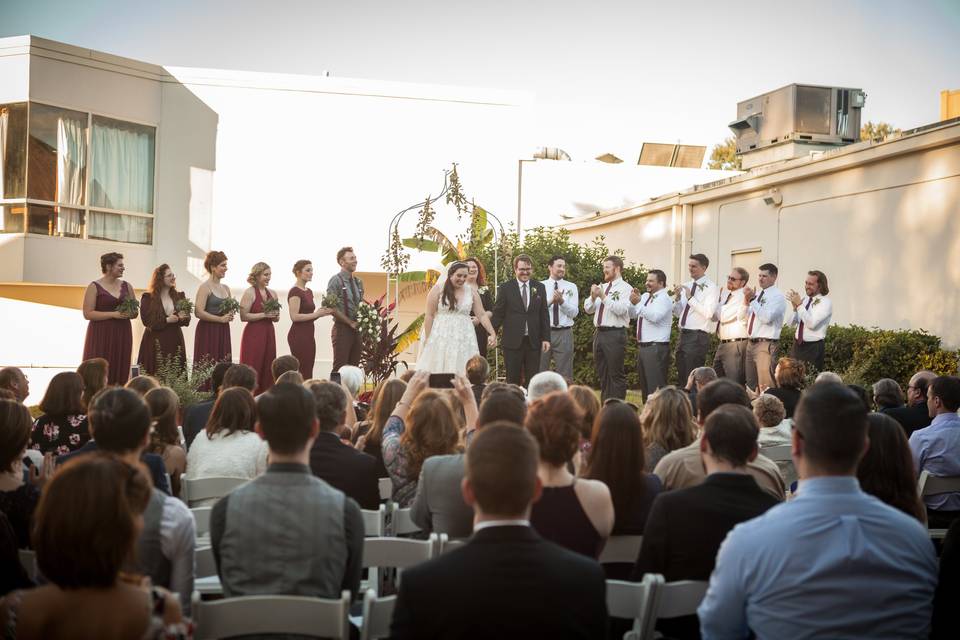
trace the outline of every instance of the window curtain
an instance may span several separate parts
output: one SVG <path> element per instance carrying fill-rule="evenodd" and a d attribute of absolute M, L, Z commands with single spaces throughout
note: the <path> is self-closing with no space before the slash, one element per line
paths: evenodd
<path fill-rule="evenodd" d="M 64 204 L 82 206 L 87 152 L 86 139 L 86 122 L 71 118 L 59 117 L 57 127 L 57 202 Z M 61 207 L 57 207 L 57 235 L 82 236 L 83 215 L 81 211 Z"/>
<path fill-rule="evenodd" d="M 102 212 L 90 211 L 88 225 L 88 238 L 110 240 L 141 244 L 151 244 L 153 218 L 129 215 L 124 215 Z"/>
<path fill-rule="evenodd" d="M 92 173 L 90 206 L 152 214 L 153 206 L 154 152 L 154 134 L 151 128 L 95 117 L 92 132 Z"/>

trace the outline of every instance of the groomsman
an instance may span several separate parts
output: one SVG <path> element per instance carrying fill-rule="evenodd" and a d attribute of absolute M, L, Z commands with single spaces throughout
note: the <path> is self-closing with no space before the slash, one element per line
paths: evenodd
<path fill-rule="evenodd" d="M 740 311 L 744 304 L 744 290 L 749 278 L 748 272 L 740 267 L 734 267 L 727 277 L 726 288 L 721 290 L 718 300 L 718 308 L 714 316 L 717 323 L 717 333 L 719 342 L 713 364 L 713 368 L 719 377 L 724 377 L 735 381 L 741 385 L 745 384 L 745 361 L 748 336 L 745 323 L 740 317 Z"/>
<path fill-rule="evenodd" d="M 791 352 L 791 357 L 813 364 L 819 372 L 824 369 L 825 336 L 832 317 L 832 301 L 826 296 L 830 293 L 827 278 L 822 271 L 814 270 L 808 272 L 804 285 L 806 295 L 802 299 L 797 292 L 791 289 L 786 298 L 792 305 L 794 311 L 791 324 L 796 326 L 795 339 Z"/>
<path fill-rule="evenodd" d="M 532 259 L 524 253 L 515 257 L 513 263 L 515 278 L 500 284 L 490 322 L 495 330 L 503 328 L 501 344 L 506 368 L 506 382 L 526 386 L 531 378 L 538 373 L 542 353 L 550 349 L 549 334 L 549 321 L 546 290 L 541 282 L 532 279 Z"/>
<path fill-rule="evenodd" d="M 786 310 L 786 300 L 783 293 L 776 287 L 778 268 L 769 262 L 759 266 L 758 280 L 760 288 L 759 296 L 752 287 L 744 287 L 744 302 L 740 309 L 740 319 L 746 323 L 749 340 L 746 353 L 745 366 L 746 386 L 758 391 L 762 388 L 776 388 L 774 373 L 778 357 L 780 337 Z"/>
<path fill-rule="evenodd" d="M 626 338 L 626 329 L 630 323 L 630 298 L 633 288 L 622 279 L 623 260 L 617 256 L 607 256 L 603 262 L 604 286 L 592 284 L 590 296 L 583 303 L 584 311 L 594 315 L 594 325 L 596 329 L 593 345 L 593 353 L 601 388 L 601 401 L 611 398 L 626 399 L 626 378 L 624 370 L 624 353 Z"/>
<path fill-rule="evenodd" d="M 706 355 L 710 345 L 710 336 L 715 330 L 714 316 L 719 292 L 717 286 L 705 275 L 710 261 L 704 254 L 692 254 L 688 260 L 688 269 L 691 280 L 685 284 L 677 287 L 675 293 L 676 301 L 673 307 L 674 315 L 679 318 L 680 335 L 676 353 L 676 361 L 678 372 L 678 379 L 682 385 L 693 369 L 704 366 Z"/>
<path fill-rule="evenodd" d="M 540 369 L 542 371 L 549 370 L 551 355 L 555 364 L 555 371 L 569 381 L 573 381 L 573 357 L 574 345 L 572 328 L 579 311 L 578 286 L 564 279 L 566 271 L 565 258 L 556 254 L 548 261 L 549 278 L 543 281 L 549 303 L 548 312 L 550 320 L 550 349 L 542 355 Z"/>
<path fill-rule="evenodd" d="M 645 402 L 648 396 L 661 387 L 666 386 L 670 357 L 669 345 L 672 323 L 672 302 L 666 290 L 666 275 L 662 270 L 654 269 L 648 272 L 646 283 L 646 292 L 641 295 L 637 289 L 633 289 L 630 298 L 631 305 L 630 318 L 637 318 L 636 337 L 638 344 L 637 370 L 639 375 L 642 398 Z"/>
<path fill-rule="evenodd" d="M 341 270 L 328 281 L 327 294 L 336 297 L 341 307 L 334 311 L 334 324 L 331 334 L 333 350 L 333 362 L 331 371 L 335 372 L 345 365 L 359 365 L 361 354 L 361 340 L 356 328 L 357 310 L 359 303 L 363 300 L 364 290 L 362 281 L 353 275 L 357 268 L 358 261 L 352 247 L 344 247 L 337 251 L 336 257 Z"/>

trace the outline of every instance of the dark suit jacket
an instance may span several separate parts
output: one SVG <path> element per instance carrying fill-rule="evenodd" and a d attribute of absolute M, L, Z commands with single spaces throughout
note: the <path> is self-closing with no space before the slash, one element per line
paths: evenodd
<path fill-rule="evenodd" d="M 886 409 L 882 410 L 881 413 L 885 413 L 898 421 L 903 428 L 908 439 L 914 431 L 929 426 L 932 420 L 929 416 L 928 408 L 925 401 L 912 405 Z"/>
<path fill-rule="evenodd" d="M 192 405 L 188 407 L 184 416 L 183 432 L 187 448 L 191 446 L 194 439 L 205 427 L 214 406 L 214 400 L 209 400 Z"/>
<path fill-rule="evenodd" d="M 550 329 L 546 291 L 542 283 L 533 279 L 529 281 L 530 298 L 528 308 L 524 310 L 519 284 L 515 278 L 501 284 L 498 288 L 497 296 L 491 320 L 494 330 L 503 328 L 501 343 L 504 349 L 520 349 L 523 339 L 526 325 L 531 343 L 538 348 L 541 342 L 550 340 Z"/>
<path fill-rule="evenodd" d="M 378 509 L 380 501 L 376 458 L 343 443 L 336 434 L 322 431 L 317 438 L 310 452 L 310 465 L 312 473 L 357 502 L 361 509 Z"/>
<path fill-rule="evenodd" d="M 463 548 L 451 551 L 433 560 L 404 571 L 391 627 L 391 638 L 424 640 L 446 638 L 470 639 L 555 638 L 604 638 L 607 625 L 604 573 L 595 561 L 564 549 L 543 539 L 530 527 L 502 526 L 479 530 Z"/>
<path fill-rule="evenodd" d="M 168 495 L 171 495 L 171 490 L 166 475 L 166 468 L 161 455 L 151 453 L 143 453 L 140 460 L 148 467 L 153 481 L 154 487 Z M 97 451 L 98 449 L 95 440 L 90 440 L 80 448 L 70 453 L 57 456 L 56 461 L 57 467 L 79 456 Z"/>

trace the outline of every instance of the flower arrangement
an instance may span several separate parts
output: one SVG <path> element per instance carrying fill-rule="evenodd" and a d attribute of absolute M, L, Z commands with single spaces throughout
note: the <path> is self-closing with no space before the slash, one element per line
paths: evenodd
<path fill-rule="evenodd" d="M 357 330 L 363 340 L 369 339 L 374 342 L 378 342 L 380 338 L 381 322 L 381 316 L 379 310 L 369 303 L 365 301 L 361 301 L 358 306 L 357 311 Z"/>
<path fill-rule="evenodd" d="M 116 306 L 115 310 L 121 312 L 129 318 L 133 318 L 137 316 L 139 312 L 139 303 L 134 297 L 126 297 Z"/>
<path fill-rule="evenodd" d="M 273 314 L 278 314 L 282 307 L 279 301 L 275 298 L 268 298 L 263 304 L 263 309 L 264 313 L 272 315 Z"/>
<path fill-rule="evenodd" d="M 222 301 L 219 307 L 219 313 L 222 317 L 230 314 L 234 314 L 238 312 L 240 308 L 239 302 L 235 298 L 227 298 Z"/>
<path fill-rule="evenodd" d="M 185 297 L 178 300 L 175 304 L 175 311 L 179 314 L 188 316 L 193 313 L 194 305 L 192 301 Z"/>
<path fill-rule="evenodd" d="M 342 297 L 332 293 L 328 293 L 324 295 L 321 301 L 321 305 L 323 308 L 334 309 L 338 309 L 342 311 Z"/>

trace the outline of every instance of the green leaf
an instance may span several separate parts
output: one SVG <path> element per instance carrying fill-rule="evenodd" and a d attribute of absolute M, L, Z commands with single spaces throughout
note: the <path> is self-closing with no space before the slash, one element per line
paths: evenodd
<path fill-rule="evenodd" d="M 402 240 L 403 246 L 421 251 L 434 252 L 440 251 L 440 244 L 435 241 L 427 239 L 407 238 Z"/>

